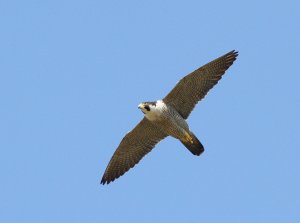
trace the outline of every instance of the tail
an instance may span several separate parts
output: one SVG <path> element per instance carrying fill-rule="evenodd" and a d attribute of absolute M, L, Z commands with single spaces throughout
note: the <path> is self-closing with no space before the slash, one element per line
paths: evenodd
<path fill-rule="evenodd" d="M 196 136 L 191 132 L 189 134 L 192 138 L 192 142 L 188 141 L 180 140 L 189 151 L 193 154 L 199 156 L 203 151 L 204 153 L 204 148 L 203 146 Z"/>

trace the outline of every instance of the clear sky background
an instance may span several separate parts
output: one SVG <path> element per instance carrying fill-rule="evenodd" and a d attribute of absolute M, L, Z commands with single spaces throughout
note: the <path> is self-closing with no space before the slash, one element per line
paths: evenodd
<path fill-rule="evenodd" d="M 300 70 L 300 5 L 299 1 L 137 1 L 77 1 L 66 0 L 32 1 L 0 1 L 0 137 L 0 222 L 11 223 L 86 222 L 90 223 L 109 222 L 207 222 L 290 222 L 300 222 Z M 196 108 L 188 120 L 191 128 L 205 146 L 205 153 L 199 157 L 194 156 L 179 142 L 171 138 L 164 140 L 133 169 L 111 184 L 103 186 L 100 181 L 107 164 L 123 136 L 136 125 L 143 115 L 136 107 L 140 102 L 162 99 L 174 86 L 179 79 L 193 70 L 233 49 L 238 50 L 241 55 L 219 83 Z"/>

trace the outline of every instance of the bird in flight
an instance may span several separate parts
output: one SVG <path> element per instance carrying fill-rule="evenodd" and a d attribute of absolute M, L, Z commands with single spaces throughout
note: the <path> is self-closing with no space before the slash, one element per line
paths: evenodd
<path fill-rule="evenodd" d="M 198 139 L 190 129 L 186 120 L 198 102 L 203 99 L 210 89 L 220 80 L 227 69 L 231 66 L 238 56 L 238 52 L 233 50 L 199 68 L 181 79 L 173 89 L 168 93 L 166 97 L 155 102 L 144 102 L 138 105 L 138 108 L 144 113 L 144 117 L 135 128 L 124 137 L 113 155 L 106 169 L 100 184 L 108 184 L 121 176 L 131 168 L 135 166 L 143 157 L 153 149 L 156 144 L 167 136 L 171 136 L 177 139 L 193 154 L 198 156 L 204 151 L 204 147 Z"/>

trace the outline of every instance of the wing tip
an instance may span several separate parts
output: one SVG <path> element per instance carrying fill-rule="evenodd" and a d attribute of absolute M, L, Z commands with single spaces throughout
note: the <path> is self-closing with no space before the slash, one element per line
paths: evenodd
<path fill-rule="evenodd" d="M 239 54 L 239 52 L 235 50 L 233 50 L 231 51 L 226 54 L 225 55 L 227 67 L 225 68 L 228 69 L 230 67 L 237 58 Z"/>
<path fill-rule="evenodd" d="M 238 57 L 239 53 L 239 51 L 233 50 L 229 52 L 228 55 L 230 57 L 234 58 L 234 60 Z"/>
<path fill-rule="evenodd" d="M 105 184 L 109 184 L 111 182 L 115 180 L 113 179 L 114 180 L 108 179 L 107 180 L 104 176 L 101 180 L 100 184 L 105 185 Z"/>
<path fill-rule="evenodd" d="M 109 175 L 111 174 L 106 175 L 106 172 L 99 183 L 103 185 L 108 184 L 114 181 L 125 174 L 128 171 L 132 168 L 137 164 L 139 163 L 139 161 L 135 161 L 137 162 L 133 163 L 126 168 L 121 172 L 119 172 L 116 174 L 112 176 Z"/>
<path fill-rule="evenodd" d="M 105 179 L 103 178 L 105 177 L 103 177 L 100 182 L 100 184 L 105 185 L 107 183 L 108 184 L 107 180 Z"/>

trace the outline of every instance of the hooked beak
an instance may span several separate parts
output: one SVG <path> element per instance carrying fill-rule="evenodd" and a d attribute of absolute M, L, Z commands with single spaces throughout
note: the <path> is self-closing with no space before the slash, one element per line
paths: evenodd
<path fill-rule="evenodd" d="M 138 108 L 141 109 L 143 108 L 143 104 L 142 103 L 138 105 Z"/>

